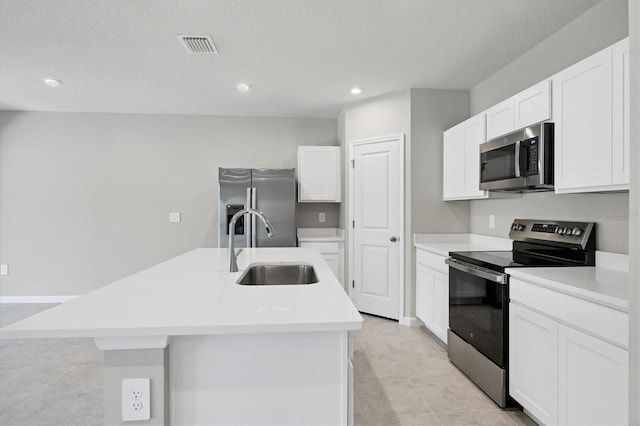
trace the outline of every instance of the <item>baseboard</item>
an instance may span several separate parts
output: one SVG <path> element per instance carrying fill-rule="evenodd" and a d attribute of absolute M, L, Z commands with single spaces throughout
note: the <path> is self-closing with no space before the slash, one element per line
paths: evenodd
<path fill-rule="evenodd" d="M 66 296 L 0 296 L 0 304 L 21 304 L 32 303 L 43 304 L 60 303 L 64 303 L 79 296 L 73 295 L 68 295 Z"/>
<path fill-rule="evenodd" d="M 420 321 L 417 317 L 403 317 L 401 321 L 400 322 L 401 325 L 410 326 L 421 326 L 422 323 Z"/>

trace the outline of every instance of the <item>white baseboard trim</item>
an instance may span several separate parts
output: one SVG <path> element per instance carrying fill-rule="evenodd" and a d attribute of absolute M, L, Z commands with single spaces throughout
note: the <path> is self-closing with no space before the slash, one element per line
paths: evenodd
<path fill-rule="evenodd" d="M 36 303 L 40 304 L 59 303 L 64 303 L 79 296 L 73 295 L 69 295 L 67 296 L 0 296 L 0 304 L 15 304 Z"/>
<path fill-rule="evenodd" d="M 401 325 L 410 326 L 421 326 L 422 323 L 420 321 L 417 317 L 403 317 L 401 321 L 400 322 Z"/>

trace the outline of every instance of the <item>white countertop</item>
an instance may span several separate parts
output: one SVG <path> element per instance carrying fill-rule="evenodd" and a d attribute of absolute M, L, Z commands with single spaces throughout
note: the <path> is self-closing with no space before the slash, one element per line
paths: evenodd
<path fill-rule="evenodd" d="M 519 278 L 531 283 L 622 311 L 628 313 L 628 272 L 598 267 L 537 267 L 535 268 L 509 268 L 505 271 L 515 278 Z"/>
<path fill-rule="evenodd" d="M 298 228 L 297 231 L 298 242 L 343 242 L 345 238 L 344 237 L 344 230 L 337 228 Z"/>
<path fill-rule="evenodd" d="M 442 256 L 449 256 L 449 252 L 460 251 L 485 251 L 508 250 L 512 250 L 512 240 L 505 238 L 494 237 L 475 234 L 414 234 L 414 246 L 418 249 L 424 250 Z"/>
<path fill-rule="evenodd" d="M 228 273 L 228 249 L 198 249 L 194 250 L 8 326 L 0 330 L 0 338 L 126 337 L 226 334 L 246 333 L 355 330 L 362 328 L 362 318 L 320 254 L 314 250 L 299 248 L 259 248 L 243 250 L 238 257 L 239 272 Z M 258 262 L 301 262 L 313 264 L 319 279 L 319 283 L 307 285 L 246 286 L 235 283 L 247 265 Z"/>

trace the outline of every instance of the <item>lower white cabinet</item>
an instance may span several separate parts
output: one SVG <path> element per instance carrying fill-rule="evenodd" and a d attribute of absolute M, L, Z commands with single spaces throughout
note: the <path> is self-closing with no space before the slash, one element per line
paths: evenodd
<path fill-rule="evenodd" d="M 553 425 L 558 423 L 558 393 L 557 388 L 558 374 L 558 325 L 556 321 L 536 313 L 530 310 L 511 303 L 509 307 L 509 394 L 529 411 L 535 417 L 544 424 Z"/>
<path fill-rule="evenodd" d="M 305 248 L 311 248 L 320 252 L 323 258 L 327 263 L 340 283 L 344 285 L 343 274 L 343 242 L 300 242 L 298 247 Z"/>
<path fill-rule="evenodd" d="M 432 333 L 445 343 L 447 343 L 447 336 L 449 309 L 449 297 L 448 268 L 444 261 L 445 257 L 437 255 L 421 250 L 417 250 L 416 259 L 416 315 Z"/>
<path fill-rule="evenodd" d="M 628 353 L 624 343 L 612 333 L 609 339 L 603 330 L 613 331 L 624 328 L 629 319 L 627 315 L 606 307 L 575 298 L 576 304 L 570 302 L 569 296 L 512 277 L 510 284 L 511 299 L 509 317 L 509 394 L 540 422 L 546 425 L 623 425 L 627 423 L 628 409 Z"/>
<path fill-rule="evenodd" d="M 558 414 L 558 423 L 564 425 L 625 425 L 628 421 L 627 398 L 628 376 L 628 351 L 567 326 L 560 324 L 558 333 L 559 351 L 558 391 L 559 395 Z"/>

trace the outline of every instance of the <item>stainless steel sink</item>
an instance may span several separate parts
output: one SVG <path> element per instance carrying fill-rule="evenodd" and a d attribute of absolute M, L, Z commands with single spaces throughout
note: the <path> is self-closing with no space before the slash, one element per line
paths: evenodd
<path fill-rule="evenodd" d="M 296 285 L 317 283 L 319 281 L 312 265 L 306 264 L 271 264 L 261 263 L 251 265 L 247 268 L 237 281 L 237 284 L 246 285 Z"/>

